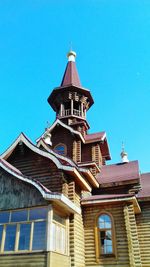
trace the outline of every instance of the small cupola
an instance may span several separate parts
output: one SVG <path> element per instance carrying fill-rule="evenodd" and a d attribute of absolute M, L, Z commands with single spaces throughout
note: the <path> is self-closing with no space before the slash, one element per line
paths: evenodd
<path fill-rule="evenodd" d="M 123 143 L 122 146 L 122 151 L 120 155 L 121 155 L 122 163 L 128 163 L 129 161 L 127 152 L 125 152 L 124 145 Z"/>

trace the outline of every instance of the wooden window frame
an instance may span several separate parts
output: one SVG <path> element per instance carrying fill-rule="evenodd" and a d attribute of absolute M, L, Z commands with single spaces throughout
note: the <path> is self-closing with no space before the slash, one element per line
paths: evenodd
<path fill-rule="evenodd" d="M 54 152 L 58 153 L 59 155 L 66 156 L 67 154 L 67 146 L 63 143 L 58 143 L 54 148 Z M 64 154 L 59 154 L 56 150 L 57 146 L 58 148 L 59 146 L 63 146 L 64 148 Z"/>
<path fill-rule="evenodd" d="M 56 209 L 54 212 L 53 210 L 53 214 L 52 225 L 55 225 L 55 228 L 57 225 L 60 229 L 64 229 L 65 231 L 65 245 L 64 252 L 60 249 L 57 248 L 57 240 L 55 240 L 55 249 L 52 243 L 52 251 L 60 254 L 69 256 L 69 218 L 65 216 L 63 216 L 57 211 L 56 213 Z M 63 224 L 54 219 L 54 216 L 55 214 L 61 217 L 65 220 L 65 223 Z M 53 232 L 52 237 L 54 234 Z M 53 244 L 53 239 L 52 242 Z"/>
<path fill-rule="evenodd" d="M 46 251 L 47 249 L 47 244 L 48 220 L 49 206 L 40 206 L 36 207 L 26 208 L 20 209 L 8 210 L 9 214 L 9 219 L 7 223 L 0 223 L 0 225 L 3 225 L 2 239 L 0 241 L 0 255 L 8 254 L 23 253 L 27 253 L 31 252 L 33 253 L 39 251 Z M 34 231 L 33 233 L 34 223 L 37 222 L 46 222 L 46 232 L 45 249 L 43 250 L 32 250 L 33 240 Z M 21 224 L 31 224 L 30 236 L 29 245 L 29 249 L 27 250 L 19 250 L 19 244 L 20 232 L 20 228 Z M 9 225 L 16 225 L 16 229 L 15 240 L 14 250 L 8 251 L 5 250 L 6 231 L 6 226 Z M 39 208 L 47 208 L 47 217 L 44 219 L 35 219 L 29 220 L 29 212 L 34 209 L 38 209 Z M 24 221 L 12 222 L 11 221 L 12 212 L 16 211 L 20 211 L 23 210 L 27 210 L 27 220 Z M 0 211 L 1 212 L 6 212 L 4 211 Z"/>
<path fill-rule="evenodd" d="M 95 241 L 96 257 L 96 261 L 99 262 L 100 262 L 101 258 L 103 261 L 104 259 L 108 260 L 112 258 L 116 258 L 116 241 L 115 234 L 114 219 L 111 213 L 107 212 L 108 211 L 103 210 L 96 216 L 95 225 Z M 110 217 L 111 221 L 111 229 L 104 228 L 103 230 L 111 230 L 112 236 L 112 253 L 108 254 L 101 254 L 101 248 L 100 231 L 101 231 L 99 227 L 98 226 L 98 220 L 101 215 L 106 215 Z"/>

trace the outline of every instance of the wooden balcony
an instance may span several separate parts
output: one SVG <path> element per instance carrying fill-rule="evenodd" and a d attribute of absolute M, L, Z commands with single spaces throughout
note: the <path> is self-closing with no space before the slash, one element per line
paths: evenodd
<path fill-rule="evenodd" d="M 67 110 L 63 110 L 60 115 L 60 112 L 58 116 L 61 117 L 68 117 L 73 115 L 74 116 L 81 117 L 85 119 L 85 114 L 84 113 L 82 114 L 83 113 L 79 110 L 75 109 L 73 109 L 71 113 L 71 109 L 65 109 Z"/>

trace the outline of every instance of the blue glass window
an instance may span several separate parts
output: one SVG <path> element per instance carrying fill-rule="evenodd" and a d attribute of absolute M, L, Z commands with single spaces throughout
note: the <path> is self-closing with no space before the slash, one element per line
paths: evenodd
<path fill-rule="evenodd" d="M 32 250 L 44 250 L 46 245 L 45 241 L 46 239 L 46 222 L 35 222 L 34 225 L 34 230 L 33 239 Z"/>
<path fill-rule="evenodd" d="M 111 217 L 107 214 L 101 214 L 98 218 L 98 227 L 99 233 L 100 251 L 100 255 L 108 255 L 113 253 L 113 249 L 112 232 L 112 222 Z"/>
<path fill-rule="evenodd" d="M 10 212 L 0 212 L 0 223 L 8 223 L 9 222 L 9 218 Z"/>
<path fill-rule="evenodd" d="M 1 243 L 3 231 L 3 225 L 0 225 L 0 246 L 1 248 Z"/>
<path fill-rule="evenodd" d="M 57 145 L 54 149 L 54 151 L 61 155 L 66 155 L 66 149 L 65 145 L 61 144 Z"/>
<path fill-rule="evenodd" d="M 30 211 L 30 215 L 29 220 L 45 219 L 47 218 L 47 208 L 45 207 L 46 208 L 41 208 L 31 209 Z"/>
<path fill-rule="evenodd" d="M 11 222 L 16 222 L 27 221 L 27 217 L 28 211 L 26 210 L 20 210 L 18 211 L 12 211 L 11 218 Z"/>
<path fill-rule="evenodd" d="M 29 224 L 21 224 L 20 227 L 20 233 L 19 242 L 19 246 L 18 250 L 29 250 L 30 240 L 31 224 L 27 223 Z"/>
<path fill-rule="evenodd" d="M 15 247 L 16 230 L 16 225 L 7 225 L 6 228 L 6 232 L 5 245 L 4 250 L 7 251 L 13 251 Z"/>

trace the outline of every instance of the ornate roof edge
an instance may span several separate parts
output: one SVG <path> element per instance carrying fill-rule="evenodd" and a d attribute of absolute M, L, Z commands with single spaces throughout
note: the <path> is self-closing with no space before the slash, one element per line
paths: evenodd
<path fill-rule="evenodd" d="M 65 208 L 70 212 L 75 213 L 81 213 L 81 209 L 77 207 L 74 203 L 62 194 L 56 192 L 52 192 L 49 190 L 38 181 L 36 179 L 30 178 L 20 173 L 20 171 L 13 167 L 13 166 L 3 159 L 0 158 L 0 167 L 8 173 L 10 174 L 14 177 L 22 181 L 32 185 L 39 191 L 44 199 L 51 201 L 55 201 Z"/>
<path fill-rule="evenodd" d="M 92 190 L 91 186 L 87 183 L 80 173 L 80 170 L 78 170 L 78 167 L 73 166 L 69 166 L 63 165 L 63 164 L 57 156 L 58 155 L 52 155 L 52 153 L 44 151 L 39 148 L 32 143 L 24 134 L 25 133 L 21 133 L 18 137 L 6 151 L 2 154 L 1 153 L 1 158 L 6 159 L 10 156 L 16 147 L 19 143 L 19 142 L 23 142 L 26 146 L 34 152 L 40 155 L 53 161 L 55 165 L 56 165 L 58 169 L 68 172 L 68 173 L 73 175 L 78 181 L 83 189 L 86 190 L 90 191 Z"/>
<path fill-rule="evenodd" d="M 99 183 L 95 177 L 93 175 L 90 170 L 89 170 L 85 167 L 84 166 L 80 166 L 80 164 L 76 164 L 75 162 L 70 159 L 59 154 L 50 149 L 47 145 L 42 138 L 39 141 L 37 146 L 39 147 L 41 144 L 45 150 L 50 153 L 56 156 L 60 159 L 64 161 L 67 161 L 69 163 L 73 166 L 77 168 L 81 173 L 85 174 L 87 178 L 89 181 L 93 186 L 98 188 L 99 187 Z M 97 167 L 96 163 L 95 164 Z"/>
<path fill-rule="evenodd" d="M 56 119 L 54 123 L 48 128 L 47 127 L 47 131 L 50 133 L 57 125 L 60 125 L 68 130 L 72 133 L 76 134 L 77 135 L 81 138 L 82 142 L 85 143 L 84 137 L 83 137 L 81 133 L 75 130 L 71 127 L 67 125 L 58 119 Z M 42 138 L 43 138 L 45 131 L 40 137 L 36 139 L 36 143 L 37 142 Z"/>

